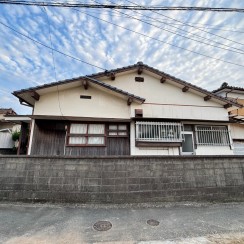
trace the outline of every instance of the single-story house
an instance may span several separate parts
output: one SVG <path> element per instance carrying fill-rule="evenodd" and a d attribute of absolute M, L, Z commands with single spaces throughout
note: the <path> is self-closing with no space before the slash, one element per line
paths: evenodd
<path fill-rule="evenodd" d="M 230 127 L 231 131 L 231 135 L 233 142 L 234 154 L 237 155 L 244 155 L 244 108 L 236 108 L 238 109 L 231 110 L 229 111 L 230 123 L 231 121 Z M 213 91 L 214 93 L 219 95 L 225 98 L 230 99 L 243 105 L 244 105 L 244 88 L 240 87 L 230 86 L 225 81 L 221 86 L 221 87 Z"/>
<path fill-rule="evenodd" d="M 239 103 L 179 79 L 140 62 L 136 64 L 112 70 L 43 85 L 13 92 L 21 103 L 33 107 L 33 114 L 29 116 L 31 120 L 28 155 L 58 155 L 75 156 L 90 155 L 94 156 L 101 155 L 202 155 L 233 155 L 233 145 L 230 131 L 228 111 L 242 107 Z"/>

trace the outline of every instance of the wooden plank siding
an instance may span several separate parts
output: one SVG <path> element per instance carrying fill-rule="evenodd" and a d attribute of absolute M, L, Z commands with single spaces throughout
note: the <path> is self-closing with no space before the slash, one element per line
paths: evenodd
<path fill-rule="evenodd" d="M 126 124 L 128 131 L 127 137 L 108 137 L 108 128 L 109 124 L 115 124 L 117 123 L 102 122 L 105 126 L 106 135 L 105 140 L 106 141 L 105 146 L 70 146 L 66 145 L 67 140 L 66 135 L 66 129 L 72 122 L 68 121 L 40 120 L 35 120 L 35 124 L 34 128 L 32 148 L 31 149 L 31 155 L 55 155 L 78 156 L 93 156 L 120 155 L 130 155 L 130 146 L 129 123 Z M 83 121 L 79 123 L 87 123 Z"/>
<path fill-rule="evenodd" d="M 24 122 L 21 122 L 21 132 L 19 141 L 19 145 L 17 154 L 19 155 L 23 155 L 27 154 L 28 137 L 29 131 L 29 124 Z"/>
<path fill-rule="evenodd" d="M 107 140 L 107 155 L 130 155 L 130 145 L 129 134 L 127 138 L 125 137 L 118 138 L 114 137 L 108 137 Z"/>
<path fill-rule="evenodd" d="M 59 121 L 41 120 L 37 120 L 36 119 L 34 128 L 33 141 L 31 151 L 31 155 L 64 155 L 65 136 L 66 132 L 65 129 L 66 121 Z"/>

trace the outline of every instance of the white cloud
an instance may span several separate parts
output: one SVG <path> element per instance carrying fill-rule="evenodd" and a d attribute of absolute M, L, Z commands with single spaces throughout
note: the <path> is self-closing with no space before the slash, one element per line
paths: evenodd
<path fill-rule="evenodd" d="M 194 34 L 210 39 L 202 41 L 217 45 L 214 41 L 244 50 L 243 45 L 226 40 L 192 27 L 182 25 L 166 16 L 191 23 L 212 27 L 235 30 L 243 28 L 244 20 L 239 13 L 190 12 L 174 11 L 157 13 L 148 11 L 139 13 L 119 10 L 90 10 L 81 9 L 80 12 L 70 9 L 53 8 L 45 7 L 46 11 L 40 7 L 8 6 L 0 6 L 1 21 L 23 33 L 45 44 L 50 46 L 49 27 L 51 31 L 52 46 L 56 49 L 90 63 L 108 69 L 126 66 L 141 61 L 172 75 L 210 90 L 217 88 L 225 81 L 237 86 L 243 86 L 244 68 L 211 59 L 165 44 L 166 42 L 210 56 L 239 64 L 244 64 L 243 55 L 205 45 L 167 32 L 161 28 L 164 28 L 195 39 L 199 38 Z M 18 101 L 11 96 L 11 91 L 55 81 L 53 62 L 51 51 L 0 25 L 0 81 L 0 89 L 5 91 L 0 102 L 0 106 L 13 107 L 20 111 L 27 111 L 25 107 L 18 105 Z M 60 80 L 101 71 L 98 69 L 54 52 L 57 79 Z M 217 2 L 208 0 L 199 1 L 187 0 L 176 1 L 168 0 L 163 3 L 169 6 L 183 5 L 188 6 L 216 6 Z M 244 39 L 244 33 L 223 31 L 214 29 L 204 29 L 204 30 L 241 43 Z M 241 7 L 240 1 L 218 0 L 218 7 Z M 162 1 L 158 0 L 151 1 L 145 0 L 139 3 L 145 5 L 162 5 Z M 129 18 L 120 12 L 151 22 L 152 26 L 133 19 Z M 159 40 L 154 40 L 108 23 L 113 23 Z M 156 21 L 170 22 L 171 26 Z M 129 4 L 125 1 L 119 1 L 119 4 Z M 109 1 L 100 1 L 106 3 L 112 3 Z M 92 3 L 95 1 L 86 1 Z"/>

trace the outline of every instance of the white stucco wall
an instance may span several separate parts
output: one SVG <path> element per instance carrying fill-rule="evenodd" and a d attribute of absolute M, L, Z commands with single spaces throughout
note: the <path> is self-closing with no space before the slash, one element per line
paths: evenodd
<path fill-rule="evenodd" d="M 176 86 L 168 83 L 160 83 L 160 79 L 149 75 L 149 74 L 144 73 L 140 76 L 144 78 L 144 82 L 135 82 L 135 76 L 139 76 L 136 72 L 116 77 L 115 82 L 108 79 L 103 81 L 107 83 L 129 92 L 138 96 L 146 98 L 145 104 L 140 105 L 132 104 L 131 109 L 131 117 L 134 117 L 134 109 L 139 108 L 143 109 L 143 117 L 154 118 L 164 118 L 187 119 L 212 120 L 228 121 L 228 115 L 227 110 L 223 108 L 223 106 L 211 100 L 207 101 L 204 101 L 203 97 L 193 93 L 189 90 L 188 92 L 182 92 L 182 88 Z"/>
<path fill-rule="evenodd" d="M 244 125 L 232 124 L 230 126 L 231 136 L 233 140 L 238 139 L 243 139 L 244 141 Z"/>
<path fill-rule="evenodd" d="M 135 82 L 135 76 L 139 76 L 135 70 L 133 73 L 116 76 L 114 81 L 107 79 L 102 81 L 111 85 L 146 99 L 145 103 L 141 105 L 134 102 L 131 106 L 127 106 L 126 98 L 122 98 L 115 94 L 97 88 L 89 86 L 88 90 L 84 90 L 83 86 L 82 86 L 77 83 L 79 86 L 64 90 L 60 90 L 58 100 L 58 92 L 56 91 L 41 95 L 40 100 L 35 103 L 34 115 L 61 115 L 61 113 L 65 116 L 90 117 L 115 118 L 129 118 L 135 116 L 134 111 L 135 108 L 143 109 L 143 117 L 154 118 L 190 119 L 203 120 L 211 120 L 228 121 L 228 117 L 227 110 L 223 108 L 223 105 L 219 104 L 212 100 L 206 101 L 200 96 L 194 93 L 190 90 L 187 92 L 182 92 L 182 88 L 176 86 L 168 83 L 160 83 L 160 80 L 146 73 L 142 73 L 141 77 L 144 77 L 144 82 Z M 92 99 L 80 99 L 80 95 L 88 95 L 92 96 Z"/>
<path fill-rule="evenodd" d="M 58 96 L 58 92 L 52 92 L 41 96 L 39 101 L 35 103 L 34 115 L 50 115 L 59 116 L 62 114 L 65 116 L 88 117 L 111 118 L 130 118 L 130 108 L 127 104 L 127 101 L 117 96 L 105 92 L 93 87 L 89 87 L 87 91 L 82 86 L 64 90 L 59 92 L 59 99 Z M 84 95 L 91 96 L 91 99 L 81 99 L 79 95 Z"/>
<path fill-rule="evenodd" d="M 195 149 L 195 154 L 198 155 L 233 155 L 233 150 L 228 146 L 199 146 L 198 144 L 197 149 Z"/>

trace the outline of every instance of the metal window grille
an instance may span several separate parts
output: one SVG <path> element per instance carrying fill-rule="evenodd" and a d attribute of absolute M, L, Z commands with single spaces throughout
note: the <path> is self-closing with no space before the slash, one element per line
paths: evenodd
<path fill-rule="evenodd" d="M 182 141 L 182 137 L 181 133 L 182 129 L 182 125 L 181 123 L 171 122 L 155 122 L 143 121 L 139 121 L 137 122 L 136 123 L 136 139 L 137 141 L 158 142 L 180 142 Z"/>
<path fill-rule="evenodd" d="M 196 126 L 196 134 L 197 144 L 200 145 L 204 145 L 208 146 L 209 145 L 228 146 L 230 145 L 230 141 L 229 132 L 226 126 Z"/>

